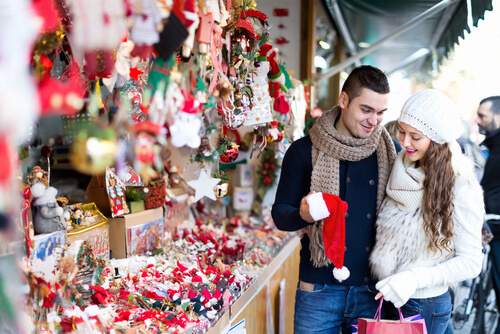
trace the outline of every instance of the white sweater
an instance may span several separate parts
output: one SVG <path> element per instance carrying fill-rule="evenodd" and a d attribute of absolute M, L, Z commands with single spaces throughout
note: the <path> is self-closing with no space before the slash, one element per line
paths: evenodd
<path fill-rule="evenodd" d="M 415 168 L 415 163 L 409 163 L 406 159 L 406 151 L 402 151 L 396 159 L 387 188 L 387 194 L 379 212 L 376 224 L 377 228 L 376 244 L 370 258 L 373 275 L 380 280 L 399 272 L 411 269 L 425 273 L 425 286 L 421 287 L 413 294 L 411 298 L 428 298 L 440 295 L 447 291 L 448 287 L 461 281 L 475 277 L 480 273 L 482 261 L 481 231 L 484 213 L 483 195 L 482 190 L 474 175 L 472 164 L 465 156 L 453 149 L 452 165 L 455 171 L 454 198 L 454 237 L 452 241 L 453 254 L 428 251 L 428 240 L 423 229 L 423 221 L 421 207 L 424 174 L 421 168 Z"/>

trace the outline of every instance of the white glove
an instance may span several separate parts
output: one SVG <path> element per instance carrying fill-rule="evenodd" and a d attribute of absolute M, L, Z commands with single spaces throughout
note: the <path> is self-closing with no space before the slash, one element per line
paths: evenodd
<path fill-rule="evenodd" d="M 392 302 L 397 309 L 404 305 L 408 301 L 418 288 L 423 288 L 429 285 L 431 281 L 427 268 L 415 268 L 413 269 L 404 271 L 388 277 L 380 281 L 376 285 L 376 289 L 380 291 L 383 295 L 385 300 Z"/>

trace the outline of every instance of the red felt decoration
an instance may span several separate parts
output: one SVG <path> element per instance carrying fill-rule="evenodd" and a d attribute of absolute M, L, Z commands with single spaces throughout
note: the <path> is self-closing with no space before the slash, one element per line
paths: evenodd
<path fill-rule="evenodd" d="M 266 22 L 268 18 L 268 16 L 262 12 L 257 10 L 245 10 L 241 12 L 240 17 L 243 18 L 250 17 L 254 17 L 259 19 L 262 21 Z"/>
<path fill-rule="evenodd" d="M 236 25 L 236 28 L 241 28 L 245 30 L 254 40 L 256 37 L 253 25 L 251 23 L 248 18 L 247 19 L 241 20 L 240 19 Z"/>
<path fill-rule="evenodd" d="M 81 88 L 81 84 L 79 80 L 70 80 L 69 82 L 65 83 L 57 79 L 48 77 L 48 78 L 41 81 L 38 89 L 41 108 L 41 115 L 43 116 L 54 113 L 68 115 L 75 115 L 83 106 L 83 94 Z"/>
<path fill-rule="evenodd" d="M 130 68 L 130 77 L 137 81 L 138 79 L 139 81 L 139 76 L 142 74 L 144 74 L 144 72 L 137 69 L 137 67 L 132 67 L 134 68 Z"/>
<path fill-rule="evenodd" d="M 54 4 L 53 0 L 33 0 L 32 4 L 33 8 L 37 14 L 41 18 L 42 24 L 41 31 L 44 32 L 53 31 L 57 30 L 61 23 L 59 14 Z"/>

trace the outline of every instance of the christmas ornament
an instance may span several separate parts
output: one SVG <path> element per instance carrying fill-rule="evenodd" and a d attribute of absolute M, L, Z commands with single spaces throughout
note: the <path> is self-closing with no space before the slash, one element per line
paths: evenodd
<path fill-rule="evenodd" d="M 268 130 L 268 134 L 267 139 L 269 142 L 275 141 L 278 142 L 282 140 L 284 135 L 284 131 L 282 129 L 281 132 L 278 128 L 278 122 L 276 121 L 272 121 L 271 123 L 270 121 L 270 126 Z"/>
<path fill-rule="evenodd" d="M 192 187 L 195 191 L 195 196 L 194 201 L 196 202 L 200 200 L 201 198 L 206 197 L 215 201 L 216 199 L 214 191 L 215 186 L 220 182 L 220 178 L 212 178 L 205 169 L 201 169 L 198 179 L 191 181 L 187 182 L 188 185 Z"/>
<path fill-rule="evenodd" d="M 219 199 L 223 199 L 228 195 L 229 191 L 229 186 L 228 182 L 230 181 L 230 178 L 227 172 L 220 170 L 216 173 L 213 173 L 213 176 L 220 179 L 221 180 L 217 185 L 214 190 L 215 196 Z"/>
<path fill-rule="evenodd" d="M 151 178 L 157 177 L 158 173 L 153 167 L 157 164 L 158 155 L 156 143 L 156 138 L 160 132 L 160 126 L 149 121 L 135 123 L 133 130 L 135 142 L 134 145 L 134 152 L 135 156 L 134 167 L 146 184 Z"/>
<path fill-rule="evenodd" d="M 157 27 L 162 22 L 155 4 L 154 0 L 140 0 L 135 3 L 134 13 L 132 16 L 133 23 L 131 31 L 131 38 L 135 45 L 131 55 L 133 57 L 138 56 L 142 58 L 148 58 L 153 50 L 152 45 L 159 42 L 159 35 Z"/>
<path fill-rule="evenodd" d="M 221 199 L 225 198 L 228 194 L 229 186 L 227 183 L 221 183 L 217 184 L 214 190 L 215 195 L 217 199 Z"/>
<path fill-rule="evenodd" d="M 146 117 L 140 107 L 142 103 L 142 99 L 143 91 L 139 84 L 134 79 L 130 79 L 123 84 L 119 92 L 119 96 L 122 103 L 128 104 L 127 110 L 131 118 L 135 123 L 138 122 L 144 121 Z"/>
<path fill-rule="evenodd" d="M 193 0 L 188 0 L 185 4 L 183 13 L 186 19 L 186 27 L 188 31 L 188 36 L 182 44 L 182 56 L 185 58 L 189 58 L 194 44 L 195 33 L 199 25 L 198 9 L 197 2 Z"/>
<path fill-rule="evenodd" d="M 201 106 L 200 102 L 193 98 L 185 101 L 183 110 L 179 110 L 175 118 L 174 124 L 170 126 L 171 142 L 175 147 L 181 147 L 186 145 L 192 148 L 197 148 L 200 146 L 201 140 L 199 133 L 201 126 L 201 121 L 197 114 L 200 110 Z"/>
<path fill-rule="evenodd" d="M 250 84 L 253 94 L 251 110 L 248 113 L 244 125 L 249 126 L 262 125 L 273 120 L 272 117 L 272 113 L 270 104 L 271 102 L 268 89 L 268 82 L 267 75 L 269 71 L 269 63 L 266 56 L 265 56 L 271 47 L 269 44 L 264 44 L 259 51 L 259 56 L 257 59 L 249 69 L 251 77 Z"/>
<path fill-rule="evenodd" d="M 114 165 L 114 160 L 117 146 L 116 145 L 116 132 L 111 128 L 88 127 L 80 130 L 74 139 L 70 151 L 70 160 L 74 168 L 78 171 L 85 174 L 97 174 L 104 173 L 106 167 Z"/>
<path fill-rule="evenodd" d="M 230 146 L 226 148 L 225 153 L 223 153 L 220 157 L 220 161 L 224 163 L 229 163 L 234 161 L 237 159 L 239 152 L 239 145 L 233 143 L 232 142 Z"/>

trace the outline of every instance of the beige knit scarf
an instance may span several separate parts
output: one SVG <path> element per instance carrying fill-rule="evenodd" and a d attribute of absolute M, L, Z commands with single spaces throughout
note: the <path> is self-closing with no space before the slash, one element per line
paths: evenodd
<path fill-rule="evenodd" d="M 392 166 L 396 156 L 394 145 L 390 136 L 383 126 L 377 126 L 369 137 L 361 139 L 339 134 L 334 125 L 336 120 L 340 114 L 340 107 L 336 106 L 321 116 L 309 133 L 312 143 L 312 162 L 311 191 L 322 192 L 339 195 L 339 160 L 355 162 L 362 160 L 370 156 L 376 151 L 378 167 L 377 210 L 382 202 Z M 311 261 L 315 267 L 328 266 L 332 262 L 325 256 L 322 232 L 323 221 L 319 221 L 307 227 L 310 240 Z"/>

